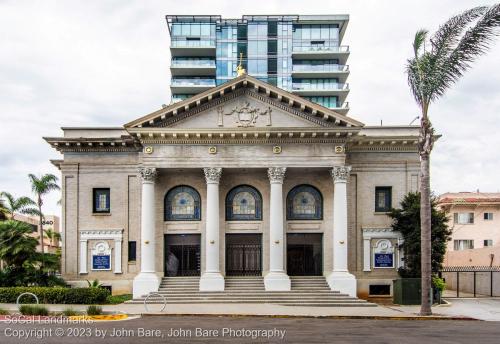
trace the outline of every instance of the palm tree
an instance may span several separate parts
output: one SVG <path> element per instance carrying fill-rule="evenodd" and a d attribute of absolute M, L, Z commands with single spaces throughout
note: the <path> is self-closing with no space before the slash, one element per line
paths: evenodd
<path fill-rule="evenodd" d="M 53 229 L 50 228 L 46 230 L 45 229 L 44 234 L 45 238 L 48 238 L 51 246 L 54 246 L 54 243 L 60 240 L 61 239 L 61 235 L 60 233 L 53 230 Z"/>
<path fill-rule="evenodd" d="M 418 148 L 420 157 L 421 227 L 421 258 L 422 292 L 421 315 L 432 315 L 430 298 L 431 282 L 431 210 L 430 187 L 430 157 L 435 138 L 435 133 L 429 118 L 429 105 L 443 96 L 448 89 L 457 82 L 470 67 L 477 57 L 485 53 L 493 39 L 497 35 L 500 24 L 500 4 L 489 7 L 479 7 L 473 8 L 451 18 L 444 24 L 428 39 L 428 30 L 419 30 L 415 35 L 413 44 L 414 56 L 407 61 L 406 71 L 411 91 L 421 111 L 420 134 Z"/>
<path fill-rule="evenodd" d="M 11 219 L 14 219 L 15 213 L 18 213 L 30 215 L 38 215 L 38 210 L 35 208 L 36 204 L 31 198 L 23 196 L 23 197 L 16 198 L 11 194 L 7 192 L 0 192 L 0 198 L 4 199 L 2 203 L 3 212 L 8 216 L 5 216 Z"/>
<path fill-rule="evenodd" d="M 6 220 L 7 218 L 8 210 L 6 209 L 5 202 L 4 200 L 0 198 L 0 221 Z"/>
<path fill-rule="evenodd" d="M 31 236 L 32 228 L 29 224 L 13 220 L 8 220 L 6 221 L 0 222 L 0 259 L 4 262 L 7 267 L 11 267 L 20 268 L 29 263 L 34 264 L 37 258 L 36 245 L 37 247 L 37 240 Z"/>
<path fill-rule="evenodd" d="M 52 174 L 46 174 L 38 177 L 30 173 L 28 176 L 30 180 L 33 193 L 37 196 L 37 203 L 39 215 L 40 226 L 40 230 L 39 237 L 42 255 L 42 268 L 43 266 L 44 243 L 43 218 L 42 208 L 43 202 L 43 196 L 54 190 L 61 190 L 57 182 L 58 178 Z"/>

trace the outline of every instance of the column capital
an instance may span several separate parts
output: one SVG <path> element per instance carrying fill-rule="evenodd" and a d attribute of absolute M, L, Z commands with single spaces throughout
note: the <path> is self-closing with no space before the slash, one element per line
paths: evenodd
<path fill-rule="evenodd" d="M 218 184 L 220 180 L 222 173 L 222 168 L 204 168 L 203 170 L 207 184 L 211 183 L 213 184 L 214 183 Z"/>
<path fill-rule="evenodd" d="M 284 177 L 285 177 L 286 167 L 272 167 L 268 168 L 268 176 L 271 183 L 283 183 Z"/>
<path fill-rule="evenodd" d="M 351 166 L 334 166 L 332 170 L 331 171 L 331 175 L 333 179 L 334 183 L 337 182 L 347 182 L 348 179 L 350 174 L 351 168 Z"/>
<path fill-rule="evenodd" d="M 138 169 L 141 176 L 142 181 L 145 182 L 154 182 L 157 176 L 157 170 L 156 168 L 146 167 L 139 167 L 139 169 Z"/>

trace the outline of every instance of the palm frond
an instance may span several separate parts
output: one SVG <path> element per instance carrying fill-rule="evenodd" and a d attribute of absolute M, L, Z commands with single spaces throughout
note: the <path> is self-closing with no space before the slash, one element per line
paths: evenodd
<path fill-rule="evenodd" d="M 488 6 L 480 6 L 465 11 L 451 18 L 445 23 L 439 27 L 439 28 L 430 39 L 431 45 L 432 45 L 433 55 L 438 57 L 447 55 L 458 42 L 460 37 L 467 26 L 482 15 L 488 10 Z"/>
<path fill-rule="evenodd" d="M 429 30 L 424 29 L 420 29 L 422 30 L 417 31 L 414 38 L 413 46 L 415 58 L 419 58 L 418 57 L 422 48 L 425 43 L 427 37 L 428 31 Z"/>
<path fill-rule="evenodd" d="M 442 65 L 440 69 L 439 77 L 442 81 L 442 85 L 436 91 L 436 96 L 441 96 L 445 90 L 458 81 L 465 71 L 469 70 L 472 63 L 480 56 L 487 52 L 494 38 L 500 34 L 500 3 L 488 9 L 475 25 L 469 28 L 463 35 Z"/>

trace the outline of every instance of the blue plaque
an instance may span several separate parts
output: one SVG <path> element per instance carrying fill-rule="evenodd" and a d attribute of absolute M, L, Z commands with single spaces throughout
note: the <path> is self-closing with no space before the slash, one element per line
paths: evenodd
<path fill-rule="evenodd" d="M 393 268 L 394 266 L 394 259 L 393 261 L 394 254 L 392 253 L 375 253 L 374 256 L 374 266 L 377 268 Z"/>
<path fill-rule="evenodd" d="M 110 270 L 111 268 L 111 260 L 110 255 L 93 255 L 92 258 L 92 269 L 95 270 Z"/>

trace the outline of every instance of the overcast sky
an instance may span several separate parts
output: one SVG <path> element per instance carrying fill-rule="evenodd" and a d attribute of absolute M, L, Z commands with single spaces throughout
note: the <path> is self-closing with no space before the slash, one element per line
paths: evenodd
<path fill-rule="evenodd" d="M 423 27 L 433 31 L 452 15 L 474 6 L 494 3 L 494 1 L 436 0 L 361 0 L 337 1 L 333 0 L 199 1 L 10 1 L 0 0 L 0 190 L 9 191 L 17 196 L 30 195 L 27 173 L 60 173 L 50 164 L 49 159 L 60 159 L 61 155 L 42 140 L 42 136 L 62 136 L 61 126 L 118 126 L 157 109 L 169 100 L 169 38 L 164 16 L 168 14 L 219 14 L 224 17 L 239 18 L 244 14 L 350 14 L 350 21 L 343 41 L 351 48 L 349 81 L 351 90 L 348 99 L 351 109 L 349 115 L 369 125 L 409 124 L 419 113 L 410 94 L 404 73 L 405 60 L 412 54 L 411 45 L 415 31 Z M 482 57 L 457 85 L 431 107 L 430 114 L 438 133 L 443 135 L 436 145 L 432 160 L 432 189 L 437 193 L 452 191 L 499 191 L 500 147 L 499 119 L 500 115 L 500 38 L 487 55 Z M 46 201 L 45 212 L 59 214 L 61 209 L 55 204 L 61 196 L 54 192 Z"/>

